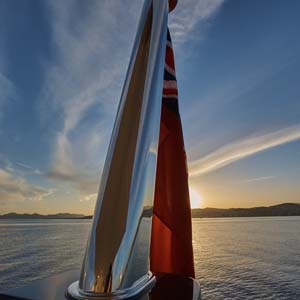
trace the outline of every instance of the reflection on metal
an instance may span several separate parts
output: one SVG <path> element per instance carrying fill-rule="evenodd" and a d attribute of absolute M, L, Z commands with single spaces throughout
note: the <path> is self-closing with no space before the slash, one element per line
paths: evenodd
<path fill-rule="evenodd" d="M 128 288 L 120 289 L 113 292 L 100 293 L 94 292 L 82 292 L 78 287 L 78 282 L 75 282 L 68 287 L 68 292 L 73 298 L 78 299 L 126 299 L 143 294 L 150 291 L 153 287 L 155 283 L 155 278 L 150 271 L 149 273 L 145 275 L 141 278 L 135 282 Z"/>
<path fill-rule="evenodd" d="M 155 278 L 149 270 L 149 251 L 150 229 L 151 223 L 149 217 L 153 203 L 157 152 L 159 132 L 163 77 L 167 26 L 168 0 L 146 0 L 144 5 L 132 54 L 124 85 L 100 186 L 94 214 L 93 224 L 88 242 L 81 272 L 80 280 L 70 285 L 67 293 L 75 299 L 122 299 L 137 294 L 153 285 Z M 148 238 L 141 238 L 141 231 L 148 232 Z"/>

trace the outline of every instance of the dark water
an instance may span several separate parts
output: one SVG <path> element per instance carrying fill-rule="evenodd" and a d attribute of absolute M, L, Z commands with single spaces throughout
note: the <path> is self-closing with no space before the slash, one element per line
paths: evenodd
<path fill-rule="evenodd" d="M 202 286 L 202 300 L 231 299 L 300 299 L 300 217 L 279 217 L 277 218 L 246 218 L 224 219 L 209 219 L 193 220 L 193 240 L 196 271 L 196 275 Z M 46 277 L 80 266 L 91 221 L 63 220 L 37 221 L 0 221 L 0 291 L 22 286 L 33 280 Z"/>

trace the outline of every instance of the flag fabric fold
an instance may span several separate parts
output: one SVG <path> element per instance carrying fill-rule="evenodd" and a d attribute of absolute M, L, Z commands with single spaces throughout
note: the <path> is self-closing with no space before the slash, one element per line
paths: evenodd
<path fill-rule="evenodd" d="M 167 34 L 163 91 L 161 117 L 157 164 L 154 202 L 153 211 L 151 239 L 150 254 L 150 269 L 155 273 L 168 273 L 177 274 L 194 277 L 194 268 L 192 240 L 191 212 L 190 207 L 188 183 L 188 176 L 186 158 L 181 122 L 178 105 L 178 93 L 173 50 L 169 30 Z"/>

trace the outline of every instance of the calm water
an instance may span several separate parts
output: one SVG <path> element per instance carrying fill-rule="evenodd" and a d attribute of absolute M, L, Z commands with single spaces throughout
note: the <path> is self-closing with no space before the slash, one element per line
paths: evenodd
<path fill-rule="evenodd" d="M 193 238 L 196 272 L 202 287 L 202 300 L 233 299 L 300 299 L 300 217 L 281 217 L 279 218 L 246 218 L 224 219 L 202 219 L 193 221 Z M 33 280 L 62 272 L 80 266 L 91 221 L 63 220 L 57 221 L 49 220 L 45 221 L 0 221 L 0 291 L 21 286 Z"/>

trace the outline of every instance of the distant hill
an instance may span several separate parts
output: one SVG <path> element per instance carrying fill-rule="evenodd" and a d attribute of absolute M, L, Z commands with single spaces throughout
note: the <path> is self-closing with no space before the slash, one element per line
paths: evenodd
<path fill-rule="evenodd" d="M 193 209 L 192 212 L 192 218 L 216 218 L 223 217 L 221 218 L 230 217 L 254 217 L 277 216 L 300 216 L 300 204 L 290 203 L 286 203 L 267 207 L 241 208 L 237 208 L 221 209 L 215 208 Z"/>
<path fill-rule="evenodd" d="M 255 217 L 278 216 L 300 216 L 300 204 L 292 203 L 286 203 L 267 207 L 241 208 L 232 208 L 226 209 L 212 208 L 196 209 L 192 209 L 192 218 L 215 218 L 238 217 Z M 0 219 L 91 219 L 93 216 L 86 216 L 82 214 L 78 214 L 62 213 L 49 215 L 33 214 L 24 214 L 10 213 L 8 214 L 0 215 Z M 152 213 L 152 208 L 147 208 L 144 213 L 144 217 L 150 217 Z"/>
<path fill-rule="evenodd" d="M 82 214 L 78 214 L 64 213 L 45 215 L 37 214 L 36 213 L 32 214 L 23 214 L 11 213 L 7 213 L 9 214 L 0 215 L 0 219 L 80 219 L 86 217 Z"/>

